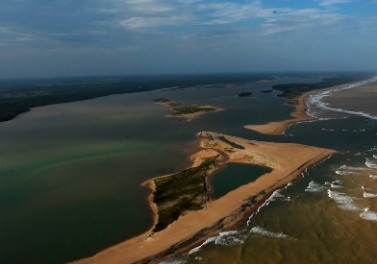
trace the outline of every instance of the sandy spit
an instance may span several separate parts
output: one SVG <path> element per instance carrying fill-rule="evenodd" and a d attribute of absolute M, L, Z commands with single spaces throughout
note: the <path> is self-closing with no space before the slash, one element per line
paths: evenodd
<path fill-rule="evenodd" d="M 199 132 L 197 138 L 202 149 L 192 156 L 193 166 L 200 164 L 203 158 L 219 154 L 220 155 L 218 167 L 227 163 L 234 162 L 262 165 L 272 168 L 271 172 L 260 177 L 255 181 L 234 190 L 217 200 L 209 201 L 205 209 L 187 213 L 170 225 L 166 229 L 156 233 L 150 233 L 153 228 L 138 236 L 104 250 L 91 257 L 72 262 L 76 264 L 98 264 L 157 263 L 171 256 L 182 253 L 208 238 L 236 224 L 254 211 L 277 189 L 282 188 L 287 184 L 301 177 L 301 173 L 307 168 L 314 165 L 336 151 L 291 143 L 276 143 L 256 141 L 210 132 Z M 153 190 L 153 179 L 143 183 Z M 239 147 L 233 147 L 224 141 L 224 137 L 235 144 Z M 153 213 L 157 211 L 152 202 L 151 206 Z M 151 195 L 148 201 L 152 201 Z M 156 220 L 158 215 L 154 214 Z"/>

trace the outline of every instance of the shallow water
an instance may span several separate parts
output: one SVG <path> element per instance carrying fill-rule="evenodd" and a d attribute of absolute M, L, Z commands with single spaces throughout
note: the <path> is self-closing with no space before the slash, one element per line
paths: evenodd
<path fill-rule="evenodd" d="M 211 198 L 217 199 L 223 196 L 229 192 L 241 186 L 249 183 L 254 181 L 264 174 L 270 172 L 271 169 L 264 167 L 252 165 L 243 164 L 235 163 L 229 163 L 225 168 L 211 176 L 210 180 L 210 184 L 213 189 L 211 193 Z"/>
<path fill-rule="evenodd" d="M 241 230 L 236 230 L 228 234 L 228 243 L 219 244 L 212 241 L 179 259 L 180 263 L 368 263 L 374 263 L 377 256 L 376 248 L 377 226 L 377 120 L 357 115 L 335 115 L 328 109 L 321 109 L 321 118 L 332 117 L 337 119 L 326 119 L 313 122 L 304 122 L 290 127 L 286 132 L 287 138 L 295 142 L 336 149 L 340 152 L 323 162 L 309 169 L 303 174 L 303 178 L 295 183 L 275 193 L 258 212 L 251 216 L 245 228 Z M 369 101 L 358 100 L 352 102 L 353 107 L 358 111 L 362 109 L 375 109 L 375 103 L 367 105 Z M 335 107 L 336 102 L 330 97 L 325 99 L 329 107 Z M 352 97 L 344 96 L 339 92 L 336 96 L 352 99 Z M 349 105 L 347 101 L 342 101 L 342 105 Z"/>
<path fill-rule="evenodd" d="M 374 157 L 377 153 L 377 146 L 373 145 L 377 134 L 376 120 L 355 117 L 298 124 L 289 128 L 285 137 L 267 136 L 241 128 L 247 124 L 256 124 L 288 118 L 292 108 L 284 104 L 284 99 L 276 96 L 276 92 L 269 94 L 259 93 L 278 82 L 266 82 L 240 85 L 230 85 L 214 88 L 165 89 L 142 93 L 111 96 L 87 101 L 36 108 L 14 120 L 0 124 L 0 263 L 61 263 L 93 254 L 100 250 L 147 230 L 151 224 L 151 213 L 146 202 L 146 197 L 149 191 L 139 185 L 146 179 L 178 171 L 188 166 L 187 157 L 196 150 L 195 132 L 208 130 L 252 139 L 302 143 L 338 149 L 342 152 L 308 171 L 303 179 L 275 195 L 268 204 L 250 219 L 249 224 L 244 230 L 223 233 L 196 252 L 182 259 L 190 263 L 226 263 L 276 263 L 280 262 L 335 263 L 348 259 L 347 263 L 355 263 L 357 259 L 366 263 L 375 256 L 376 217 L 375 194 L 377 194 L 375 172 L 354 174 L 350 173 L 336 174 L 347 166 L 368 168 L 367 164 L 373 167 Z M 162 97 L 186 103 L 208 104 L 225 108 L 222 112 L 210 113 L 190 122 L 165 117 L 168 110 L 150 101 Z M 316 80 L 289 77 L 279 79 L 283 82 L 299 82 Z M 248 90 L 255 95 L 251 98 L 238 98 L 237 93 Z M 347 206 L 358 210 L 347 210 Z"/>
<path fill-rule="evenodd" d="M 61 263 L 91 255 L 105 248 L 146 231 L 152 223 L 152 215 L 145 199 L 150 191 L 139 185 L 146 179 L 178 171 L 189 166 L 187 157 L 197 149 L 195 134 L 202 130 L 209 130 L 241 136 L 264 138 L 241 127 L 251 122 L 263 122 L 268 119 L 278 119 L 288 117 L 291 107 L 283 106 L 284 100 L 273 95 L 259 93 L 277 82 L 272 82 L 237 85 L 229 85 L 212 88 L 165 89 L 148 92 L 110 96 L 86 101 L 36 108 L 9 122 L 0 123 L 0 263 Z M 190 122 L 164 116 L 169 113 L 164 107 L 154 104 L 151 100 L 162 97 L 186 103 L 209 104 L 224 107 L 226 111 L 208 114 Z M 241 91 L 250 91 L 255 94 L 255 98 L 240 98 L 236 95 Z M 265 111 L 270 106 L 281 111 Z M 287 82 L 297 80 L 293 78 L 284 78 Z"/>

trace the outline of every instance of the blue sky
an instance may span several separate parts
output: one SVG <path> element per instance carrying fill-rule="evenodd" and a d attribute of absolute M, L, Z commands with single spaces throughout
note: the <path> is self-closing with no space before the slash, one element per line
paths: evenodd
<path fill-rule="evenodd" d="M 0 0 L 0 78 L 96 75 L 182 73 L 233 72 L 289 71 L 377 71 L 377 0 L 267 0 L 263 1 L 159 0 Z"/>

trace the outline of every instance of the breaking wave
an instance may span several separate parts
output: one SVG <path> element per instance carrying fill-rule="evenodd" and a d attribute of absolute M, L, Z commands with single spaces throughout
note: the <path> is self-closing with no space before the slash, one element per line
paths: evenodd
<path fill-rule="evenodd" d="M 309 183 L 307 187 L 306 186 L 305 192 L 311 192 L 313 193 L 318 192 L 322 192 L 326 190 L 326 187 L 319 184 L 313 181 L 312 181 L 310 182 Z"/>
<path fill-rule="evenodd" d="M 367 84 L 373 82 L 377 81 L 377 76 L 370 79 L 362 81 L 331 89 L 310 95 L 307 99 L 308 110 L 307 111 L 308 115 L 318 118 L 320 113 L 316 112 L 315 108 L 316 109 L 322 112 L 325 111 L 329 111 L 354 115 L 360 116 L 368 118 L 377 120 L 377 116 L 359 111 L 355 111 L 332 107 L 328 104 L 322 101 L 323 98 L 331 95 L 335 92 L 346 90 Z"/>
<path fill-rule="evenodd" d="M 343 193 L 333 191 L 329 189 L 328 192 L 328 197 L 335 201 L 338 205 L 338 207 L 345 210 L 354 211 L 358 211 L 361 209 L 356 205 L 354 203 L 354 197 L 347 196 Z"/>
<path fill-rule="evenodd" d="M 277 233 L 272 232 L 265 229 L 259 226 L 254 226 L 256 227 L 251 228 L 250 233 L 256 234 L 273 238 L 279 238 L 288 239 L 292 239 L 289 236 L 281 232 Z"/>
<path fill-rule="evenodd" d="M 367 193 L 369 192 L 364 191 L 363 193 L 363 197 L 366 198 L 372 198 L 377 197 L 377 194 Z"/>
<path fill-rule="evenodd" d="M 360 213 L 360 217 L 366 220 L 373 221 L 377 222 L 377 213 L 375 212 L 369 211 L 369 209 L 367 208 L 363 211 L 365 212 Z"/>
<path fill-rule="evenodd" d="M 365 164 L 368 168 L 373 169 L 377 169 L 377 162 L 374 160 L 367 158 L 366 159 Z"/>

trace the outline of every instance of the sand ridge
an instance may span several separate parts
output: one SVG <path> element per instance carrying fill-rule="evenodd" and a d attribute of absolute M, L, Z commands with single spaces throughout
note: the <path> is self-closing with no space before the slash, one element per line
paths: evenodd
<path fill-rule="evenodd" d="M 172 255 L 184 252 L 194 245 L 213 235 L 235 224 L 245 216 L 256 210 L 271 194 L 275 190 L 283 187 L 290 182 L 300 177 L 302 172 L 308 167 L 312 166 L 335 152 L 331 150 L 291 143 L 276 143 L 248 140 L 232 136 L 209 132 L 200 132 L 197 136 L 202 149 L 192 156 L 193 166 L 199 164 L 203 158 L 216 154 L 220 155 L 218 167 L 230 162 L 235 162 L 260 165 L 272 168 L 271 172 L 260 177 L 255 181 L 237 188 L 219 199 L 208 202 L 205 209 L 186 213 L 162 231 L 155 233 L 151 233 L 152 228 L 145 233 L 104 250 L 91 257 L 73 262 L 77 264 L 90 263 L 112 264 L 139 263 L 156 263 Z M 146 182 L 150 186 L 153 190 L 153 184 Z"/>

